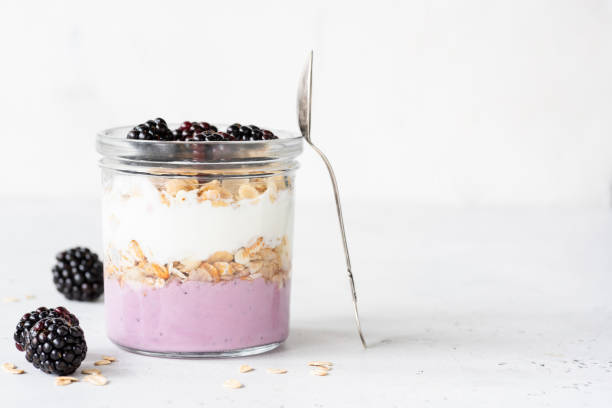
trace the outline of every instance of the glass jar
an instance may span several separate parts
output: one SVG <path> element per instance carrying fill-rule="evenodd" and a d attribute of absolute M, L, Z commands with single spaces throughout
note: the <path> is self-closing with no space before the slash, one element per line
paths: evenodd
<path fill-rule="evenodd" d="M 109 338 L 122 348 L 138 353 L 174 357 L 241 356 L 264 352 L 279 346 L 288 337 L 294 205 L 295 158 L 302 152 L 302 137 L 284 132 L 275 132 L 280 138 L 276 140 L 239 142 L 177 142 L 130 140 L 125 137 L 130 127 L 106 130 L 97 137 L 97 150 L 103 156 L 101 160 L 103 193 L 102 197 L 106 324 Z"/>

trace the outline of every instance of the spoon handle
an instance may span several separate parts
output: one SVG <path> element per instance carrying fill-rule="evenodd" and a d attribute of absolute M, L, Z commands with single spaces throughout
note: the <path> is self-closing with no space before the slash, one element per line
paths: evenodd
<path fill-rule="evenodd" d="M 358 332 L 363 348 L 368 348 L 362 331 L 361 326 L 357 303 L 357 297 L 354 280 L 351 267 L 351 263 L 346 235 L 341 206 L 338 185 L 332 166 L 329 160 L 323 152 L 311 142 L 310 138 L 306 138 L 306 140 L 311 147 L 317 152 L 324 162 L 328 170 L 333 187 L 337 212 L 345 256 L 348 275 L 352 296 L 355 318 Z"/>

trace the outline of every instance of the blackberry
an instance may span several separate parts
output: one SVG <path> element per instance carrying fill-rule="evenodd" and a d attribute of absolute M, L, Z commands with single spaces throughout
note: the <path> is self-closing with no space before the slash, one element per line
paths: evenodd
<path fill-rule="evenodd" d="M 186 141 L 205 141 L 206 136 L 204 134 L 207 132 L 217 132 L 217 127 L 206 122 L 198 122 L 184 121 L 180 127 L 172 133 L 177 135 L 175 140 Z"/>
<path fill-rule="evenodd" d="M 235 137 L 225 132 L 219 132 L 217 127 L 206 122 L 197 122 L 185 121 L 180 127 L 173 131 L 176 137 L 176 140 L 191 142 L 198 141 L 232 141 L 237 140 Z"/>
<path fill-rule="evenodd" d="M 260 140 L 268 140 L 279 139 L 272 132 L 268 130 L 262 129 L 254 125 L 244 126 L 238 123 L 235 123 L 228 127 L 226 133 L 227 133 L 235 138 L 235 140 L 241 141 Z"/>
<path fill-rule="evenodd" d="M 163 119 L 157 118 L 158 119 L 148 121 L 133 128 L 127 135 L 127 139 L 146 140 L 179 141 L 195 142 L 200 141 L 256 141 L 278 139 L 271 131 L 260 128 L 254 125 L 244 126 L 238 123 L 233 124 L 227 128 L 226 132 L 219 132 L 217 127 L 207 122 L 201 121 L 185 121 L 176 129 L 170 130 Z"/>
<path fill-rule="evenodd" d="M 80 366 L 81 362 L 85 359 L 87 351 L 87 347 L 83 331 L 79 326 L 72 326 L 64 318 L 44 318 L 36 323 L 26 334 L 25 353 L 26 360 L 30 362 L 37 368 L 49 374 L 66 375 L 73 373 Z"/>
<path fill-rule="evenodd" d="M 56 257 L 57 263 L 52 267 L 53 279 L 56 287 L 68 300 L 92 301 L 98 298 L 103 292 L 103 267 L 102 262 L 98 259 L 98 255 L 83 247 L 75 247 L 59 253 Z"/>
<path fill-rule="evenodd" d="M 233 141 L 237 140 L 235 137 L 225 132 L 216 132 L 221 136 L 222 136 L 224 141 Z"/>
<path fill-rule="evenodd" d="M 71 326 L 79 326 L 79 320 L 65 308 L 60 306 L 54 309 L 50 309 L 45 307 L 40 307 L 37 309 L 22 316 L 16 327 L 16 329 L 13 337 L 15 342 L 16 348 L 20 351 L 24 351 L 26 341 L 25 337 L 28 331 L 39 321 L 46 318 L 63 318 Z"/>
<path fill-rule="evenodd" d="M 268 130 L 262 130 L 263 139 L 266 140 L 271 140 L 278 139 L 278 136 L 274 135 L 273 132 L 272 132 Z"/>
<path fill-rule="evenodd" d="M 160 140 L 165 141 L 174 140 L 174 136 L 168 127 L 166 121 L 160 117 L 153 120 L 150 120 L 135 127 L 127 134 L 127 139 L 144 140 Z"/>

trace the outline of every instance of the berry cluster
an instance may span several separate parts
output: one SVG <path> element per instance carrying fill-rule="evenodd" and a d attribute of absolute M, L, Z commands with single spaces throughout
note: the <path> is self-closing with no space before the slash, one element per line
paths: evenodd
<path fill-rule="evenodd" d="M 174 139 L 172 140 L 181 141 L 206 141 L 223 140 L 221 136 L 219 136 L 217 127 L 211 125 L 207 122 L 196 122 L 184 121 L 178 129 L 172 131 Z"/>
<path fill-rule="evenodd" d="M 80 327 L 78 319 L 62 306 L 52 309 L 41 307 L 36 310 L 24 315 L 17 325 L 14 337 L 18 349 L 25 352 L 26 360 L 32 363 L 37 368 L 49 374 L 66 375 L 73 373 L 85 358 L 87 351 L 87 346 L 83 331 Z"/>
<path fill-rule="evenodd" d="M 155 120 L 150 120 L 135 127 L 128 133 L 127 137 L 128 139 L 149 140 L 174 140 L 173 136 L 164 119 L 160 118 L 153 119 Z"/>
<path fill-rule="evenodd" d="M 49 374 L 66 375 L 75 372 L 85 358 L 87 351 L 87 346 L 84 337 L 83 330 L 78 326 L 71 326 L 66 320 L 59 318 L 46 318 L 35 324 L 26 338 L 25 356 L 27 361 L 31 362 L 35 367 Z"/>
<path fill-rule="evenodd" d="M 26 336 L 29 330 L 39 321 L 46 318 L 61 318 L 67 321 L 71 326 L 79 326 L 79 320 L 64 307 L 58 307 L 54 309 L 49 309 L 45 307 L 41 307 L 33 311 L 24 315 L 18 323 L 13 337 L 15 342 L 16 348 L 20 351 L 24 351 L 26 340 Z"/>
<path fill-rule="evenodd" d="M 66 298 L 71 300 L 92 301 L 98 298 L 103 292 L 103 266 L 97 255 L 86 248 L 80 247 L 76 247 L 59 253 L 56 257 L 57 261 L 56 265 L 52 268 L 53 280 L 58 291 L 64 294 Z"/>
<path fill-rule="evenodd" d="M 237 140 L 241 141 L 262 140 L 266 140 L 279 139 L 272 132 L 258 127 L 254 125 L 244 126 L 238 123 L 236 123 L 228 127 L 227 132 Z"/>
<path fill-rule="evenodd" d="M 270 130 L 262 129 L 254 125 L 244 126 L 238 123 L 233 124 L 227 128 L 226 132 L 218 131 L 218 128 L 207 122 L 185 121 L 176 129 L 170 130 L 167 126 L 166 122 L 161 118 L 157 118 L 146 122 L 137 126 L 130 131 L 127 136 L 128 139 L 147 140 L 174 141 L 184 141 L 188 142 L 203 141 L 257 141 L 279 139 Z"/>

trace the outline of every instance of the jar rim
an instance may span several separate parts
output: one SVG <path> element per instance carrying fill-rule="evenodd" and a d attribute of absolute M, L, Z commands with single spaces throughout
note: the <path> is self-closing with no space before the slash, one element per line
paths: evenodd
<path fill-rule="evenodd" d="M 272 129 L 279 139 L 256 141 L 164 141 L 127 139 L 126 135 L 134 126 L 121 126 L 99 131 L 96 138 L 96 150 L 104 159 L 119 160 L 125 163 L 139 164 L 165 163 L 175 165 L 199 165 L 223 164 L 258 163 L 262 164 L 280 161 L 291 161 L 303 151 L 303 137 L 294 132 Z M 218 127 L 225 127 L 225 124 L 219 124 Z M 179 124 L 170 124 L 171 128 Z"/>

